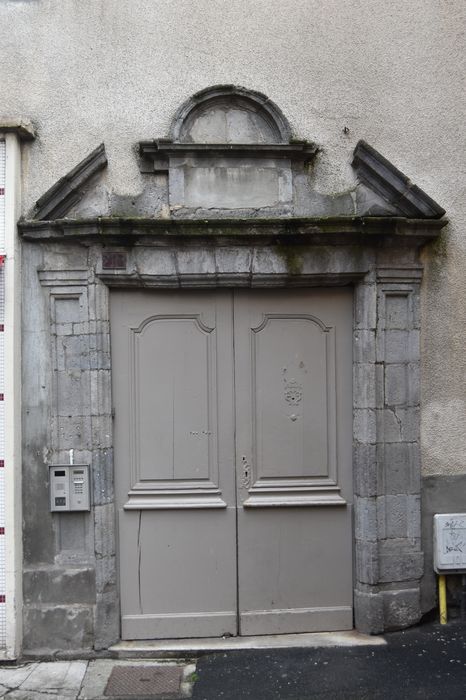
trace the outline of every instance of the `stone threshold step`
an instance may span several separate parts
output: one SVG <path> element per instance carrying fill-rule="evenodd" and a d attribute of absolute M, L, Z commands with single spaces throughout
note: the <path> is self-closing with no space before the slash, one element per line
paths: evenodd
<path fill-rule="evenodd" d="M 372 646 L 386 645 L 384 637 L 366 635 L 353 630 L 349 631 L 272 635 L 241 637 L 151 640 L 121 641 L 108 649 L 114 658 L 193 658 L 209 653 L 239 650 L 279 649 L 333 647 Z"/>

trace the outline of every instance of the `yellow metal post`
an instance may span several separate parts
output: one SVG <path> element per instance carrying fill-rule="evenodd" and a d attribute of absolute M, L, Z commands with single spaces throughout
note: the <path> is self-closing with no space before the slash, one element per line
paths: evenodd
<path fill-rule="evenodd" d="M 440 624 L 447 624 L 447 611 L 446 588 L 446 576 L 443 574 L 439 574 L 439 606 L 440 620 Z"/>

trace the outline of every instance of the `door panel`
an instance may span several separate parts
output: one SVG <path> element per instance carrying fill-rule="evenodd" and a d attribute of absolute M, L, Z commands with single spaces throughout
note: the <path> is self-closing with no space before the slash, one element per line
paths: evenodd
<path fill-rule="evenodd" d="M 237 633 L 236 568 L 236 506 L 234 464 L 232 293 L 159 292 L 155 293 L 111 291 L 112 362 L 115 415 L 115 475 L 118 510 L 122 623 L 123 638 L 143 638 L 213 636 Z"/>
<path fill-rule="evenodd" d="M 238 480 L 238 566 L 240 634 L 257 634 L 352 628 L 352 539 L 351 516 L 352 370 L 351 344 L 352 328 L 352 295 L 348 289 L 329 290 L 296 290 L 235 293 L 234 317 L 235 329 L 236 440 Z"/>

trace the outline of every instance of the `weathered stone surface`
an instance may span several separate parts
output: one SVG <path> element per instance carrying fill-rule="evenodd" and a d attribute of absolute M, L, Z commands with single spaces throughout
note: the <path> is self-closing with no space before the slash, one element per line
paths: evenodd
<path fill-rule="evenodd" d="M 45 605 L 34 607 L 27 607 L 24 611 L 24 626 L 27 633 L 24 637 L 24 650 L 45 653 L 50 653 L 56 650 L 78 650 L 83 651 L 91 649 L 93 645 L 94 625 L 93 606 L 72 606 Z"/>
<path fill-rule="evenodd" d="M 375 408 L 377 404 L 376 399 L 376 383 L 375 379 L 376 373 L 376 367 L 374 363 L 355 363 L 353 366 L 353 384 L 354 390 L 353 403 L 356 408 Z"/>
<path fill-rule="evenodd" d="M 354 331 L 353 348 L 353 361 L 356 363 L 375 363 L 375 332 L 372 330 L 363 330 L 359 329 Z"/>
<path fill-rule="evenodd" d="M 358 581 L 365 584 L 376 585 L 379 581 L 379 566 L 378 545 L 378 541 L 370 542 L 366 540 L 362 541 L 356 540 L 356 545 L 355 549 L 356 555 L 356 576 Z"/>
<path fill-rule="evenodd" d="M 400 581 L 418 581 L 422 575 L 423 571 L 423 553 L 414 551 L 412 552 L 403 552 L 399 546 L 399 551 L 391 555 L 386 555 L 379 552 L 380 582 L 390 583 Z M 420 609 L 417 614 L 420 615 Z"/>
<path fill-rule="evenodd" d="M 362 443 L 376 443 L 377 430 L 376 411 L 371 409 L 362 409 L 356 408 L 353 413 L 353 419 L 354 439 Z"/>
<path fill-rule="evenodd" d="M 376 311 L 377 305 L 376 285 L 364 284 L 356 286 L 354 303 L 355 329 L 372 330 L 376 328 L 377 322 Z"/>
<path fill-rule="evenodd" d="M 384 616 L 383 599 L 381 593 L 372 593 L 364 591 L 355 590 L 354 596 L 355 610 L 355 626 L 360 631 L 369 634 L 379 634 L 384 631 Z"/>
<path fill-rule="evenodd" d="M 394 406 L 415 406 L 419 404 L 420 396 L 419 388 L 420 388 L 419 363 L 410 363 L 408 364 L 390 364 L 385 367 L 385 398 L 387 405 Z"/>
<path fill-rule="evenodd" d="M 356 497 L 354 502 L 355 516 L 355 536 L 357 540 L 366 541 L 377 541 L 377 498 L 366 498 Z"/>
<path fill-rule="evenodd" d="M 355 442 L 353 447 L 354 483 L 355 495 L 363 497 L 377 496 L 377 462 L 376 445 L 372 444 L 366 444 Z"/>
<path fill-rule="evenodd" d="M 73 605 L 78 604 L 95 604 L 95 573 L 93 568 L 74 568 L 68 567 L 64 569 L 50 567 L 30 570 L 26 569 L 23 573 L 23 594 L 25 603 L 34 605 L 51 603 L 60 605 L 65 604 Z"/>
<path fill-rule="evenodd" d="M 113 448 L 105 448 L 103 449 L 94 449 L 92 452 L 92 475 L 93 497 L 93 503 L 95 506 L 113 502 Z M 102 429 L 101 424 L 98 429 Z"/>
<path fill-rule="evenodd" d="M 419 587 L 409 589 L 403 589 L 396 591 L 384 591 L 382 595 L 383 599 L 384 624 L 385 630 L 392 630 L 410 626 L 416 624 L 421 619 L 420 606 L 420 598 Z"/>
<path fill-rule="evenodd" d="M 119 641 L 120 635 L 120 610 L 115 588 L 97 596 L 97 605 L 95 611 L 95 623 L 94 646 L 95 650 L 107 649 L 114 644 Z"/>
<path fill-rule="evenodd" d="M 396 443 L 381 444 L 378 448 L 379 480 L 379 495 L 386 494 L 418 494 L 420 490 L 420 470 L 419 447 L 418 443 L 407 443 L 402 442 Z"/>
<path fill-rule="evenodd" d="M 377 499 L 378 525 L 379 537 L 383 540 L 387 538 L 407 538 L 411 540 L 420 538 L 420 496 L 399 494 L 400 495 L 388 495 L 382 496 Z"/>

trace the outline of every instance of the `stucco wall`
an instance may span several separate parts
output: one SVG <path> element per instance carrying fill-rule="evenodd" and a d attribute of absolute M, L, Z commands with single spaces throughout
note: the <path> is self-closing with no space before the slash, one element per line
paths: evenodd
<path fill-rule="evenodd" d="M 133 150 L 137 140 L 165 136 L 175 109 L 191 94 L 211 84 L 234 83 L 264 92 L 280 106 L 293 126 L 295 136 L 315 141 L 323 147 L 311 174 L 316 188 L 329 194 L 352 186 L 351 154 L 357 140 L 364 137 L 444 207 L 451 221 L 440 242 L 425 251 L 426 276 L 423 286 L 423 369 L 422 458 L 424 474 L 453 474 L 466 471 L 466 352 L 466 259 L 465 134 L 464 130 L 466 57 L 464 31 L 466 10 L 462 0 L 431 0 L 383 3 L 378 0 L 311 0 L 295 2 L 227 0 L 86 0 L 1 0 L 0 5 L 0 67 L 3 116 L 28 116 L 39 132 L 36 142 L 25 148 L 24 214 L 44 191 L 99 143 L 105 141 L 110 164 L 105 176 L 109 192 L 136 195 L 143 187 Z"/>

